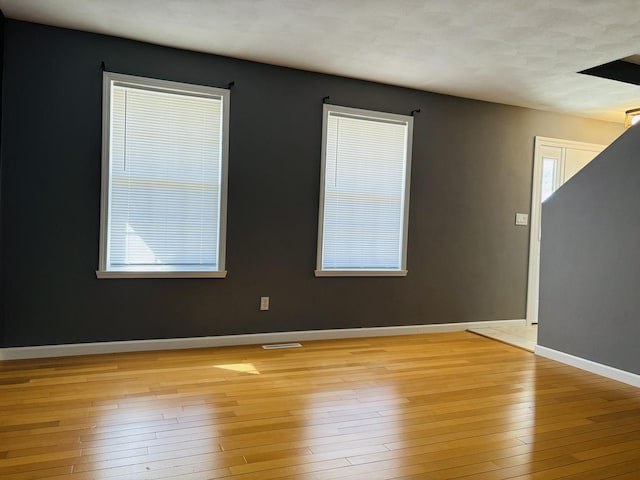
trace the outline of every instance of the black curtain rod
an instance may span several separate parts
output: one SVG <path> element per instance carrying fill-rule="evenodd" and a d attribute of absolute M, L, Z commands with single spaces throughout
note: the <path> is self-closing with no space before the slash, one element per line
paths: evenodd
<path fill-rule="evenodd" d="M 229 81 L 226 88 L 230 90 L 235 84 L 235 81 Z M 103 72 L 107 71 L 107 69 L 104 61 L 101 61 L 101 69 Z"/>
<path fill-rule="evenodd" d="M 415 109 L 410 112 L 410 116 L 414 117 L 416 113 L 420 113 L 421 111 L 421 109 L 417 108 L 419 109 Z M 324 96 L 322 99 L 322 103 L 325 104 L 330 100 L 330 96 Z"/>

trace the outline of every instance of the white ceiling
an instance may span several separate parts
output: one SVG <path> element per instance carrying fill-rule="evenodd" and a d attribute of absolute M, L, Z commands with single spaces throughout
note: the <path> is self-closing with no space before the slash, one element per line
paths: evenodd
<path fill-rule="evenodd" d="M 636 0 L 0 0 L 0 7 L 7 17 L 51 25 L 112 35 L 159 44 L 320 72 L 334 74 L 489 101 L 568 113 L 622 123 L 624 110 L 640 106 L 640 86 L 577 74 L 581 70 L 636 54 L 640 51 L 640 1 Z"/>

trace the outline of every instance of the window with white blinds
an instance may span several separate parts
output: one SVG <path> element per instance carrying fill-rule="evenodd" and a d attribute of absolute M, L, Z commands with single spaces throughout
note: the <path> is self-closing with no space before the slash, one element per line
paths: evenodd
<path fill-rule="evenodd" d="M 103 166 L 101 244 L 98 278 L 134 277 L 224 277 L 224 268 L 226 208 L 226 177 L 228 144 L 229 90 L 157 80 L 105 72 L 103 108 Z"/>
<path fill-rule="evenodd" d="M 406 256 L 410 167 L 413 123 L 413 117 L 324 104 L 323 116 L 323 138 L 317 276 L 358 275 L 406 275 Z"/>

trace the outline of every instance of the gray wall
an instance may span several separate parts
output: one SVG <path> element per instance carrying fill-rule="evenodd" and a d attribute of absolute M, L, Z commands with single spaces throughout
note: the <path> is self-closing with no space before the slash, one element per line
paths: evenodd
<path fill-rule="evenodd" d="M 539 340 L 540 345 L 633 373 L 640 373 L 640 244 L 640 163 L 637 156 L 640 151 L 640 126 L 630 129 L 554 194 L 542 207 L 541 272 L 540 283 Z"/>
<path fill-rule="evenodd" d="M 3 268 L 8 280 L 2 306 L 5 323 L 4 346 L 10 346 L 340 328 L 420 324 L 523 318 L 525 314 L 529 228 L 514 226 L 514 213 L 529 212 L 534 135 L 608 144 L 622 131 L 620 125 L 382 85 L 162 47 L 120 39 L 8 20 L 6 25 L 3 145 Z M 101 60 L 111 71 L 216 86 L 235 81 L 231 96 L 231 116 L 226 279 L 157 279 L 97 280 L 100 182 L 101 118 Z M 315 278 L 320 162 L 322 98 L 328 94 L 336 104 L 405 114 L 418 107 L 423 111 L 415 117 L 407 278 Z M 260 295 L 271 296 L 271 311 L 258 311 Z"/>
<path fill-rule="evenodd" d="M 3 174 L 2 149 L 1 132 L 0 134 L 0 345 L 3 345 L 4 329 L 4 315 L 2 315 L 2 304 L 4 296 L 4 269 L 2 261 L 2 254 L 3 250 L 2 246 L 3 232 L 2 198 L 3 200 L 2 187 L 3 183 L 2 178 Z M 5 23 L 5 18 L 2 12 L 0 10 L 0 133 L 2 128 L 2 94 L 3 90 L 2 86 L 3 70 L 4 37 Z"/>

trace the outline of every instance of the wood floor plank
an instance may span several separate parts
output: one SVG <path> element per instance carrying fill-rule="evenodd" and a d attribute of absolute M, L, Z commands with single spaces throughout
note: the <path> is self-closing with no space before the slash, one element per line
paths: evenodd
<path fill-rule="evenodd" d="M 259 346 L 100 355 L 0 362 L 0 480 L 106 480 L 225 479 L 238 480 L 425 479 L 434 480 L 561 479 L 640 478 L 640 390 L 464 331 L 442 334 L 304 342 L 302 349 L 264 351 Z"/>

